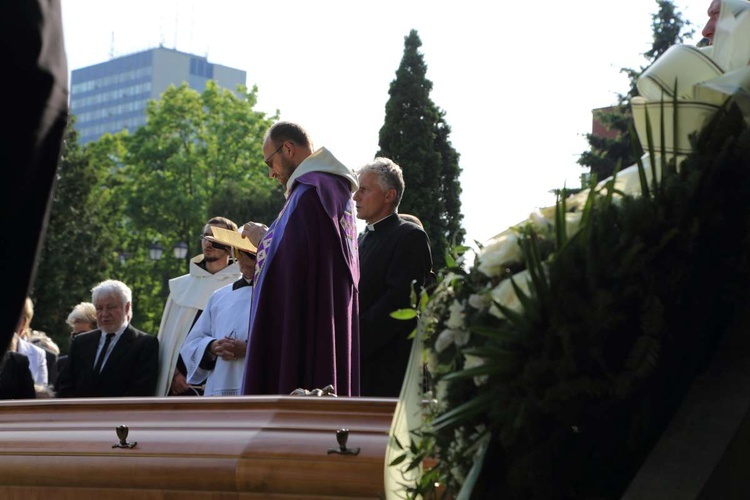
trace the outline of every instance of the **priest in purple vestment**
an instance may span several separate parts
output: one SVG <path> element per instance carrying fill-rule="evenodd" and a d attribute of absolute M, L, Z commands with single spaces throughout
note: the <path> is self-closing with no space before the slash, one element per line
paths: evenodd
<path fill-rule="evenodd" d="M 358 295 L 359 268 L 356 223 L 353 211 L 352 193 L 358 189 L 356 175 L 323 147 L 315 151 L 306 131 L 298 125 L 290 122 L 278 122 L 267 131 L 263 146 L 263 154 L 271 176 L 285 186 L 286 203 L 270 228 L 252 221 L 244 225 L 243 232 L 258 248 L 250 321 L 243 394 L 288 394 L 298 388 L 313 389 L 333 385 L 338 396 L 359 396 L 359 338 Z"/>

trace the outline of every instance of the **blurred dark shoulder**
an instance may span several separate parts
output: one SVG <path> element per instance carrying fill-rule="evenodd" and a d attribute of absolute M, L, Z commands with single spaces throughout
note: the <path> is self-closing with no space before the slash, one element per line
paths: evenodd
<path fill-rule="evenodd" d="M 28 359 L 25 355 L 11 351 L 7 351 L 0 361 L 0 399 L 30 399 L 35 398 L 35 393 L 34 384 L 29 367 L 29 363 Z"/>

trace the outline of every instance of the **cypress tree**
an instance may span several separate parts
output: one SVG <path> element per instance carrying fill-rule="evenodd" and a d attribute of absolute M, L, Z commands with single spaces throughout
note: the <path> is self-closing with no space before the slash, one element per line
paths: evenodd
<path fill-rule="evenodd" d="M 693 29 L 685 30 L 690 26 L 689 22 L 683 20 L 681 12 L 677 11 L 671 0 L 656 0 L 659 9 L 652 16 L 652 25 L 653 37 L 651 49 L 643 54 L 649 63 L 638 70 L 627 68 L 620 68 L 629 78 L 629 91 L 625 94 L 618 94 L 617 105 L 594 111 L 596 119 L 608 130 L 612 132 L 613 137 L 591 134 L 586 135 L 591 150 L 583 152 L 578 162 L 581 166 L 589 168 L 592 181 L 601 180 L 612 175 L 619 163 L 623 169 L 637 162 L 633 151 L 630 127 L 632 120 L 630 105 L 632 98 L 638 95 L 636 84 L 637 80 L 646 68 L 665 52 L 671 46 L 677 43 L 683 43 L 685 38 L 693 33 Z"/>
<path fill-rule="evenodd" d="M 420 218 L 430 238 L 435 270 L 445 265 L 445 252 L 452 246 L 463 242 L 464 231 L 461 227 L 460 196 L 461 190 L 459 178 L 460 173 L 459 156 L 449 141 L 450 127 L 445 120 L 445 113 L 431 101 L 432 82 L 426 78 L 427 66 L 419 49 L 422 43 L 416 30 L 412 30 L 405 38 L 404 52 L 395 79 L 391 82 L 384 123 L 379 133 L 379 149 L 377 156 L 388 157 L 400 165 L 403 170 L 406 189 L 399 208 L 399 212 L 412 214 Z"/>

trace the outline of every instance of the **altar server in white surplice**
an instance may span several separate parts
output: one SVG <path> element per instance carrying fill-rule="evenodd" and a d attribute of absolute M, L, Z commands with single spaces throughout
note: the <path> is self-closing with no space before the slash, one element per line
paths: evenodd
<path fill-rule="evenodd" d="M 236 230 L 237 226 L 234 222 L 223 217 L 214 217 L 204 226 L 201 239 L 202 254 L 191 260 L 189 274 L 184 275 L 170 280 L 169 285 L 170 292 L 164 310 L 158 335 L 159 345 L 159 372 L 155 395 L 160 397 L 165 396 L 194 396 L 198 394 L 186 381 L 187 374 L 184 361 L 178 354 L 191 328 L 202 313 L 212 293 L 220 288 L 237 280 L 240 276 L 238 265 L 231 262 L 230 248 L 207 240 L 205 236 L 211 236 L 213 227 Z"/>
<path fill-rule="evenodd" d="M 252 294 L 252 283 L 256 259 L 257 248 L 247 239 L 236 233 L 233 241 L 226 238 L 228 231 L 214 231 L 214 237 L 210 240 L 220 244 L 233 246 L 242 277 L 231 285 L 224 286 L 212 294 L 206 307 L 186 338 L 180 353 L 187 369 L 187 382 L 192 385 L 202 385 L 205 381 L 204 396 L 224 396 L 239 395 L 242 384 L 245 364 L 244 360 L 247 348 L 250 309 Z"/>

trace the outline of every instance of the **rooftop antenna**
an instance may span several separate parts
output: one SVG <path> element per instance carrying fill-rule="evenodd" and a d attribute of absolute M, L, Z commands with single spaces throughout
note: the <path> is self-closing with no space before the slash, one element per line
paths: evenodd
<path fill-rule="evenodd" d="M 114 58 L 115 50 L 115 34 L 113 30 L 111 33 L 111 42 L 109 54 L 109 58 L 112 59 Z"/>
<path fill-rule="evenodd" d="M 179 3 L 176 4 L 175 17 L 175 28 L 174 41 L 174 45 L 173 47 L 176 51 L 177 47 L 177 42 L 179 21 Z"/>
<path fill-rule="evenodd" d="M 164 27 L 164 22 L 163 17 L 164 16 L 160 17 L 159 29 L 160 33 L 159 38 L 159 46 L 160 48 L 164 47 L 165 40 Z"/>
<path fill-rule="evenodd" d="M 189 52 L 193 53 L 193 41 L 194 25 L 195 11 L 195 7 L 194 3 L 191 3 L 191 18 L 189 38 Z"/>

